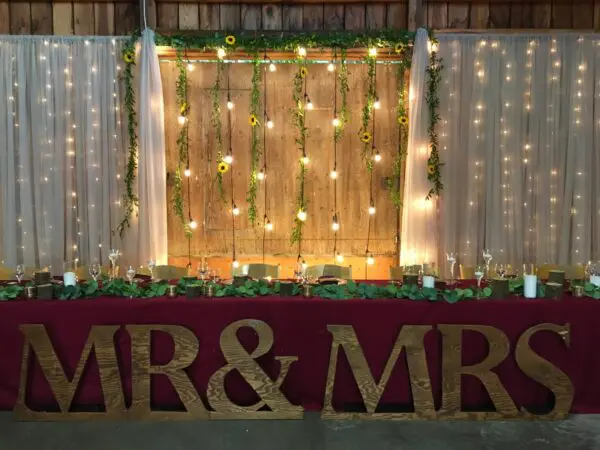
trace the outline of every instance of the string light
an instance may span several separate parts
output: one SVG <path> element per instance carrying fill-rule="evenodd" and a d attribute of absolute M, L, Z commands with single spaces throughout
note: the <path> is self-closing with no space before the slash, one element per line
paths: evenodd
<path fill-rule="evenodd" d="M 332 121 L 332 125 L 335 127 L 339 127 L 341 124 L 341 123 L 338 117 L 335 117 Z"/>
<path fill-rule="evenodd" d="M 197 229 L 198 225 L 196 221 L 194 220 L 190 220 L 189 224 L 189 228 L 193 230 Z"/>
<path fill-rule="evenodd" d="M 237 207 L 235 203 L 234 203 L 232 207 L 232 214 L 235 216 L 239 216 L 240 212 L 240 209 Z"/>
<path fill-rule="evenodd" d="M 369 47 L 368 53 L 370 57 L 376 57 L 377 55 L 377 51 L 376 47 L 371 47 L 370 49 Z"/>
<path fill-rule="evenodd" d="M 305 108 L 308 110 L 312 110 L 314 109 L 314 105 L 312 103 L 310 99 L 306 94 L 305 97 Z"/>
<path fill-rule="evenodd" d="M 181 115 L 178 118 L 178 123 L 183 126 L 186 123 L 187 119 L 185 116 Z"/>
<path fill-rule="evenodd" d="M 301 159 L 302 164 L 306 165 L 309 164 L 310 160 L 308 157 L 309 156 L 303 156 Z"/>
<path fill-rule="evenodd" d="M 271 232 L 273 229 L 273 225 L 270 220 L 267 219 L 266 223 L 265 224 L 265 230 L 269 232 Z"/>
<path fill-rule="evenodd" d="M 302 47 L 298 47 L 297 52 L 298 56 L 299 56 L 303 58 L 307 56 L 307 53 L 306 48 Z"/>
<path fill-rule="evenodd" d="M 233 157 L 231 153 L 228 153 L 228 154 L 224 156 L 223 161 L 228 164 L 232 164 L 233 162 Z"/>
<path fill-rule="evenodd" d="M 276 66 L 275 64 L 271 62 L 269 65 L 269 71 L 272 72 L 276 72 L 277 68 L 276 70 Z"/>
<path fill-rule="evenodd" d="M 374 102 L 373 107 L 378 110 L 381 108 L 381 104 L 379 99 L 380 98 L 376 97 Z"/>
<path fill-rule="evenodd" d="M 369 215 L 374 215 L 376 211 L 373 200 L 372 201 L 371 199 L 370 204 L 368 211 Z"/>
<path fill-rule="evenodd" d="M 234 104 L 229 96 L 228 95 L 227 104 L 227 108 L 228 110 L 232 110 L 234 108 Z"/>
<path fill-rule="evenodd" d="M 272 129 L 274 128 L 274 124 L 272 120 L 268 118 L 268 115 L 267 117 L 267 128 Z"/>
<path fill-rule="evenodd" d="M 263 181 L 265 179 L 266 175 L 265 169 L 263 168 L 261 168 L 259 172 L 257 174 L 257 179 L 261 181 Z"/>
<path fill-rule="evenodd" d="M 194 71 L 195 67 L 192 63 L 188 63 L 187 66 L 187 70 L 190 72 Z"/>
<path fill-rule="evenodd" d="M 232 263 L 232 267 L 234 268 L 238 268 L 239 267 L 239 263 L 235 258 Z"/>
<path fill-rule="evenodd" d="M 337 253 L 336 256 L 336 262 L 340 264 L 344 262 L 344 257 L 341 253 Z"/>
<path fill-rule="evenodd" d="M 375 152 L 373 156 L 373 160 L 378 163 L 379 162 L 382 160 L 382 157 L 378 150 L 375 150 Z"/>
<path fill-rule="evenodd" d="M 333 180 L 337 179 L 338 175 L 338 172 L 335 169 L 331 170 L 331 171 L 329 175 L 332 180 Z"/>
<path fill-rule="evenodd" d="M 337 214 L 334 214 L 331 227 L 334 232 L 336 232 L 339 230 L 340 226 L 339 222 L 338 221 Z"/>
<path fill-rule="evenodd" d="M 188 168 L 185 169 L 184 173 L 185 177 L 190 177 L 191 175 L 191 171 L 188 166 Z"/>
<path fill-rule="evenodd" d="M 224 59 L 225 55 L 226 57 L 226 52 L 224 48 L 218 48 L 217 53 L 217 57 L 220 59 Z"/>
<path fill-rule="evenodd" d="M 375 264 L 375 260 L 373 256 L 369 251 L 367 254 L 366 260 L 366 264 L 369 265 L 373 265 Z"/>
<path fill-rule="evenodd" d="M 333 61 L 328 64 L 327 68 L 329 72 L 334 72 L 335 70 L 335 66 L 333 62 Z"/>
<path fill-rule="evenodd" d="M 307 214 L 305 210 L 301 209 L 300 209 L 297 214 L 298 221 L 299 220 L 303 222 L 306 221 L 307 217 Z"/>

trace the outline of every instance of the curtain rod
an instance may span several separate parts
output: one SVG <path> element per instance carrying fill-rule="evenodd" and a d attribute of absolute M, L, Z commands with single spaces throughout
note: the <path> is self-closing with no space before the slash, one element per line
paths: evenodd
<path fill-rule="evenodd" d="M 270 63 L 279 64 L 298 64 L 297 60 L 281 60 L 271 59 L 267 60 L 261 59 L 262 60 L 245 59 L 231 60 L 225 59 L 221 60 L 215 59 L 205 59 L 183 58 L 183 61 L 191 63 L 215 63 L 219 61 L 223 63 L 231 63 L 252 64 L 256 62 L 260 64 L 266 64 Z M 307 60 L 302 61 L 305 63 L 310 64 L 330 64 L 333 60 Z M 401 64 L 404 62 L 400 60 L 388 60 L 386 61 L 376 61 L 376 64 L 387 65 Z M 363 65 L 368 63 L 362 60 L 346 60 L 344 63 L 348 65 L 352 64 L 357 65 L 361 64 Z M 175 59 L 167 58 L 159 58 L 159 62 L 173 62 Z"/>
<path fill-rule="evenodd" d="M 42 41 L 47 40 L 51 42 L 61 42 L 70 41 L 74 42 L 81 41 L 101 41 L 119 40 L 117 41 L 125 40 L 129 40 L 131 36 L 77 36 L 41 35 L 0 35 L 0 42 L 5 41 Z"/>

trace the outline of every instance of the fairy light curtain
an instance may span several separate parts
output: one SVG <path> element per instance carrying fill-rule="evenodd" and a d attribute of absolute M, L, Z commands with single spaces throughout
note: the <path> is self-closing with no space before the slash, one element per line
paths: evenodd
<path fill-rule="evenodd" d="M 85 263 L 97 259 L 107 263 L 109 248 L 119 246 L 118 233 L 114 233 L 122 217 L 120 202 L 124 169 L 126 123 L 122 115 L 122 102 L 119 85 L 122 40 L 113 38 L 56 38 L 9 36 L 0 38 L 0 98 L 4 105 L 0 110 L 0 249 L 0 258 L 8 267 L 20 263 L 35 267 L 53 266 L 53 271 L 61 273 L 63 261 L 78 260 Z"/>
<path fill-rule="evenodd" d="M 459 262 L 468 265 L 480 264 L 482 248 L 492 248 L 494 262 L 517 264 L 533 262 L 542 263 L 577 264 L 600 257 L 600 39 L 597 35 L 470 35 L 440 34 L 440 53 L 444 61 L 440 94 L 440 141 L 444 163 L 443 173 L 444 183 L 440 213 L 442 252 L 457 251 Z"/>

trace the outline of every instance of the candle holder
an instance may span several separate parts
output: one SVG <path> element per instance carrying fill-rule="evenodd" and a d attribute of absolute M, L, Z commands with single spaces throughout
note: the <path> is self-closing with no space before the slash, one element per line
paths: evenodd
<path fill-rule="evenodd" d="M 553 282 L 548 282 L 546 285 L 546 297 L 549 299 L 556 300 L 560 300 L 562 296 L 564 288 L 564 285 L 559 283 Z"/>
<path fill-rule="evenodd" d="M 34 275 L 34 284 L 37 285 L 51 283 L 51 276 L 50 272 L 46 271 L 41 271 L 43 272 L 35 272 Z"/>
<path fill-rule="evenodd" d="M 496 300 L 500 300 L 504 299 L 508 296 L 509 292 L 509 280 L 505 278 L 495 278 L 491 280 L 492 295 L 491 298 Z"/>
<path fill-rule="evenodd" d="M 169 298 L 173 298 L 177 297 L 177 286 L 175 285 L 168 285 L 167 288 L 167 294 Z"/>
<path fill-rule="evenodd" d="M 550 272 L 549 270 L 548 282 L 556 283 L 559 284 L 564 285 L 565 277 L 565 272 L 561 270 L 551 270 Z"/>
<path fill-rule="evenodd" d="M 303 284 L 302 287 L 302 296 L 305 298 L 311 298 L 312 296 L 312 286 L 309 284 Z"/>
<path fill-rule="evenodd" d="M 42 300 L 51 300 L 53 297 L 53 288 L 52 284 L 43 284 L 45 285 L 40 285 L 36 287 L 36 293 L 37 299 Z"/>
<path fill-rule="evenodd" d="M 584 286 L 580 285 L 574 285 L 573 288 L 573 293 L 574 297 L 583 297 L 584 295 Z"/>
<path fill-rule="evenodd" d="M 205 285 L 205 295 L 210 298 L 213 298 L 215 295 L 215 286 L 212 284 L 209 284 Z"/>
<path fill-rule="evenodd" d="M 32 300 L 36 298 L 36 292 L 37 290 L 35 286 L 26 286 L 24 289 L 25 298 L 28 300 Z"/>
<path fill-rule="evenodd" d="M 416 274 L 407 274 L 403 275 L 403 284 L 410 285 L 414 285 L 418 284 L 418 275 Z"/>

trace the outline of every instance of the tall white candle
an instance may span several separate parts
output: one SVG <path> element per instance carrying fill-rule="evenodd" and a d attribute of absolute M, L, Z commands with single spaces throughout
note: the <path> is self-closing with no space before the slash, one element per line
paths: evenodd
<path fill-rule="evenodd" d="M 600 275 L 591 275 L 590 278 L 590 283 L 596 286 L 600 286 Z"/>
<path fill-rule="evenodd" d="M 75 286 L 76 284 L 76 274 L 73 272 L 65 272 L 63 276 L 63 282 L 64 286 Z"/>
<path fill-rule="evenodd" d="M 435 286 L 435 277 L 427 275 L 424 275 L 422 278 L 422 286 L 425 288 L 434 288 Z"/>
<path fill-rule="evenodd" d="M 524 296 L 527 298 L 536 298 L 537 290 L 537 275 L 524 275 Z"/>

